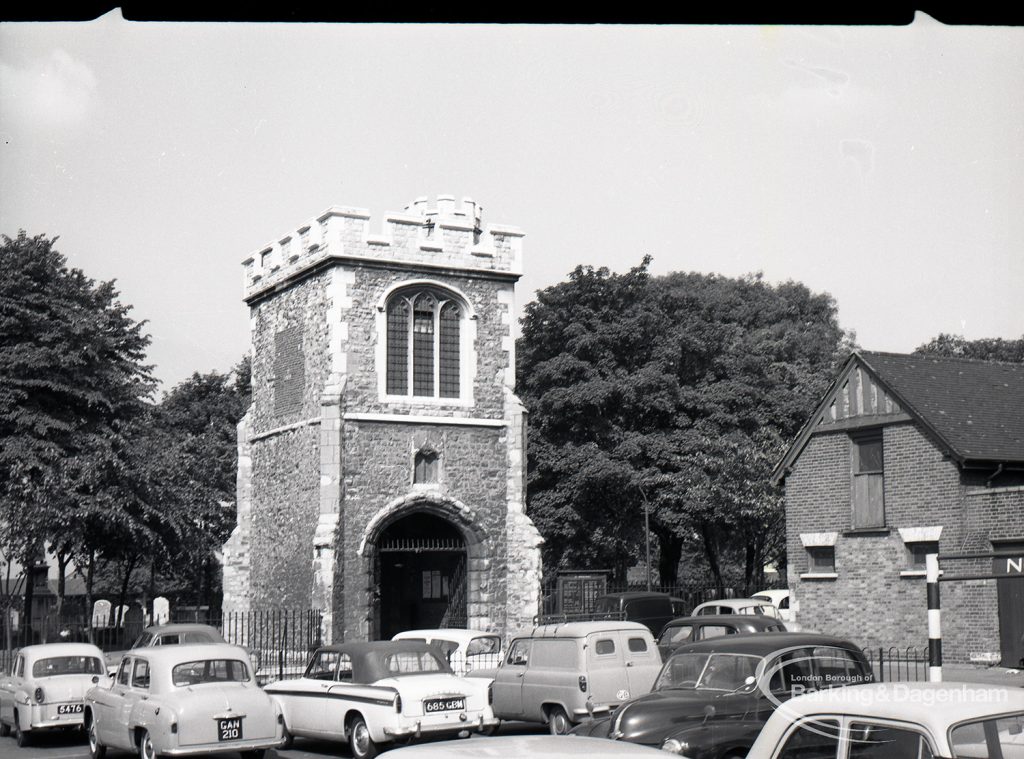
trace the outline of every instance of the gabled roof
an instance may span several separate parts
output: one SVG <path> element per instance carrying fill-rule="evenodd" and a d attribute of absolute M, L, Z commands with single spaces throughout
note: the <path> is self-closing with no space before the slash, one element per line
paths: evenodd
<path fill-rule="evenodd" d="M 1024 365 L 956 358 L 874 352 L 854 352 L 846 363 L 773 473 L 776 483 L 783 478 L 815 431 L 829 426 L 829 412 L 832 422 L 841 422 L 844 411 L 848 418 L 874 416 L 881 422 L 903 413 L 922 428 L 941 448 L 960 464 L 997 463 L 1024 464 Z M 863 408 L 850 401 L 850 379 L 854 390 L 863 396 L 870 384 L 878 387 L 875 407 Z M 835 411 L 837 402 L 841 410 L 839 417 Z"/>

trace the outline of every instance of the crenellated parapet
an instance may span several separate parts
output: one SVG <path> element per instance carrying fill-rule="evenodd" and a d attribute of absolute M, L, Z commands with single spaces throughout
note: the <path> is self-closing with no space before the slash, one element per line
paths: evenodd
<path fill-rule="evenodd" d="M 370 232 L 370 214 L 365 209 L 332 206 L 313 219 L 256 250 L 244 262 L 244 299 L 248 302 L 293 280 L 331 260 L 372 263 L 376 261 L 385 262 L 390 266 L 405 264 L 422 269 L 451 269 L 518 278 L 522 273 L 522 239 L 525 233 L 516 227 L 494 224 L 482 227 L 482 207 L 467 197 L 458 205 L 453 195 L 439 195 L 432 204 L 426 197 L 418 198 L 401 212 L 386 213 L 381 233 Z"/>

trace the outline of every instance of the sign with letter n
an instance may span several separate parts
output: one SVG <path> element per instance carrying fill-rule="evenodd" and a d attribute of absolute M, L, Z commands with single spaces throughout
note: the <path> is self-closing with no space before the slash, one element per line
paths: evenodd
<path fill-rule="evenodd" d="M 993 574 L 997 577 L 1003 577 L 1024 576 L 1024 551 L 1020 555 L 1014 556 L 997 556 L 993 558 Z"/>

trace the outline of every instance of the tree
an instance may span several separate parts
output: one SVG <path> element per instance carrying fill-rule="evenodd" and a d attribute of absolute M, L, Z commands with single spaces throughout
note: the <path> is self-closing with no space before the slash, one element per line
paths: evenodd
<path fill-rule="evenodd" d="M 142 414 L 154 384 L 149 367 L 143 363 L 150 338 L 142 332 L 144 322 L 133 321 L 112 282 L 95 283 L 80 270 L 68 267 L 52 240 L 41 235 L 30 238 L 22 231 L 15 239 L 4 236 L 0 251 L 0 505 L 4 529 L 0 537 L 0 552 L 31 562 L 46 543 L 99 517 L 115 503 L 94 488 L 102 481 L 97 472 L 114 468 L 125 426 Z M 30 621 L 32 583 L 26 583 L 26 619 Z M 102 517 L 116 523 L 123 516 L 109 511 Z"/>
<path fill-rule="evenodd" d="M 914 354 L 931 355 L 1020 363 L 1024 363 L 1024 336 L 1018 339 L 984 338 L 970 341 L 963 337 L 942 333 L 929 342 L 915 349 Z"/>
<path fill-rule="evenodd" d="M 649 508 L 652 532 L 658 537 L 660 581 L 671 585 L 684 546 L 697 543 L 702 549 L 715 583 L 723 585 L 722 560 L 739 555 L 747 584 L 752 584 L 769 553 L 778 551 L 782 526 L 781 496 L 770 483 L 770 471 L 819 398 L 851 338 L 838 327 L 834 300 L 793 282 L 770 287 L 757 274 L 739 279 L 679 273 L 653 279 L 644 263 L 622 276 L 579 266 L 565 282 L 542 291 L 527 307 L 519 349 L 519 392 L 529 411 L 528 509 L 544 536 L 547 566 L 613 567 L 620 579 L 638 552 L 643 535 L 643 509 Z"/>

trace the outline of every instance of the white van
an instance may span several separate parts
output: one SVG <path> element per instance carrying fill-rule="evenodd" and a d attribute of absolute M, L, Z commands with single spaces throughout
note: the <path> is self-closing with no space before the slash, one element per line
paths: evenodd
<path fill-rule="evenodd" d="M 552 734 L 565 734 L 574 724 L 594 716 L 604 716 L 625 700 L 649 692 L 661 667 L 661 657 L 650 629 L 642 624 L 625 621 L 594 621 L 543 625 L 513 637 L 501 665 L 494 674 L 493 691 L 493 713 L 501 719 L 540 722 L 548 725 Z"/>

